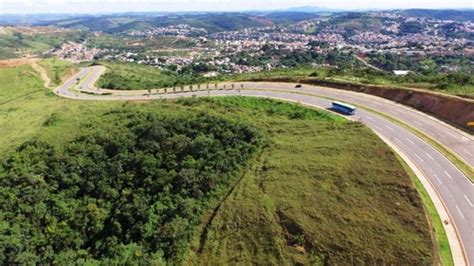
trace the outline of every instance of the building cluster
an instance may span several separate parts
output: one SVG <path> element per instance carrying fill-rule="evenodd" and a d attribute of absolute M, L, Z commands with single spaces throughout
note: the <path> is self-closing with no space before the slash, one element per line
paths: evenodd
<path fill-rule="evenodd" d="M 196 28 L 191 26 L 187 24 L 178 24 L 180 25 L 175 25 L 164 27 L 154 27 L 144 30 L 135 30 L 130 33 L 130 35 L 135 36 L 149 37 L 166 35 L 177 36 L 200 36 L 208 34 L 207 30 L 203 28 Z"/>
<path fill-rule="evenodd" d="M 95 56 L 101 49 L 95 48 L 90 48 L 85 45 L 85 43 L 67 42 L 63 44 L 59 48 L 55 48 L 45 53 L 48 54 L 54 55 L 59 58 L 64 59 L 76 63 L 86 61 L 90 61 L 94 60 Z"/>
<path fill-rule="evenodd" d="M 213 68 L 212 72 L 233 73 L 253 72 L 276 67 L 286 67 L 279 62 L 282 57 L 296 52 L 303 54 L 310 51 L 325 54 L 336 50 L 354 54 L 363 53 L 391 53 L 399 55 L 454 55 L 473 50 L 472 38 L 474 31 L 473 22 L 457 22 L 424 18 L 405 17 L 396 13 L 385 12 L 372 12 L 357 21 L 341 22 L 325 17 L 303 21 L 289 25 L 276 25 L 213 33 L 208 33 L 206 29 L 183 24 L 161 27 L 154 27 L 144 30 L 130 32 L 129 37 L 137 42 L 130 45 L 131 49 L 101 49 L 87 48 L 84 44 L 68 43 L 53 52 L 62 58 L 68 58 L 74 61 L 90 60 L 96 57 L 100 59 L 124 61 L 150 65 L 161 68 L 180 69 L 194 64 L 204 63 Z M 168 47 L 165 54 L 159 50 L 150 52 L 146 46 L 141 45 L 140 38 L 157 39 L 164 35 L 173 36 L 178 39 L 191 41 L 195 46 L 184 48 Z M 247 59 L 271 57 L 259 65 L 246 63 Z M 368 26 L 369 21 L 377 21 Z M 446 72 L 451 69 L 446 67 Z M 234 59 L 240 56 L 239 60 Z"/>

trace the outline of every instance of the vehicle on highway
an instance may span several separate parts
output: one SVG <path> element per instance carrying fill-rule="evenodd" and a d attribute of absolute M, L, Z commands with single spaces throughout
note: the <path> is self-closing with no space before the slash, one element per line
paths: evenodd
<path fill-rule="evenodd" d="M 296 83 L 295 88 L 302 88 L 302 84 L 297 84 Z"/>
<path fill-rule="evenodd" d="M 354 106 L 344 103 L 336 101 L 332 102 L 332 109 L 347 115 L 354 115 L 355 113 L 357 108 Z"/>

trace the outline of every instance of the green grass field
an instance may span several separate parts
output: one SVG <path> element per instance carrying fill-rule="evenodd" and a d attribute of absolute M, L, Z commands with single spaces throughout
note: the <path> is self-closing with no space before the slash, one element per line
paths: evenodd
<path fill-rule="evenodd" d="M 177 76 L 171 73 L 161 71 L 157 68 L 137 64 L 125 63 L 121 63 L 101 62 L 101 64 L 107 67 L 106 73 L 99 78 L 97 85 L 100 87 L 110 89 L 128 90 L 135 89 L 149 89 L 174 86 L 177 82 Z"/>
<path fill-rule="evenodd" d="M 292 119 L 288 117 L 275 117 L 273 111 L 247 114 L 248 100 L 217 98 L 211 102 L 232 108 L 226 115 L 255 122 L 266 132 L 272 143 L 253 164 L 234 191 L 222 204 L 214 216 L 207 217 L 207 238 L 196 239 L 197 254 L 194 262 L 206 264 L 211 262 L 221 264 L 298 264 L 390 264 L 401 265 L 433 263 L 434 259 L 429 230 L 425 222 L 420 197 L 400 163 L 390 149 L 369 130 L 358 123 L 334 123 L 331 119 L 319 118 Z M 264 109 L 259 101 L 254 100 L 254 109 Z"/>
<path fill-rule="evenodd" d="M 330 264 L 395 264 L 399 265 L 420 264 L 435 264 L 437 256 L 432 242 L 421 199 L 408 175 L 392 151 L 368 129 L 358 123 L 349 122 L 323 111 L 314 111 L 297 105 L 261 99 L 235 97 L 146 102 L 113 102 L 73 101 L 60 98 L 45 92 L 40 79 L 27 65 L 15 68 L 0 70 L 0 82 L 11 85 L 2 88 L 0 100 L 0 135 L 0 156 L 6 156 L 27 140 L 37 139 L 58 145 L 65 143 L 78 136 L 90 133 L 91 128 L 83 127 L 83 123 L 108 125 L 102 114 L 123 106 L 133 105 L 165 115 L 169 114 L 204 113 L 251 124 L 258 128 L 268 141 L 268 145 L 246 170 L 241 179 L 222 201 L 215 210 L 209 210 L 202 220 L 201 230 L 197 230 L 186 257 L 187 263 L 212 264 L 288 264 L 301 263 Z M 20 82 L 9 83 L 12 77 Z"/>

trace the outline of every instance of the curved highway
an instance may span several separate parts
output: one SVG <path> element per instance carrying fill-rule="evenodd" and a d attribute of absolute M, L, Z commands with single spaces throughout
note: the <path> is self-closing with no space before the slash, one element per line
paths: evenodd
<path fill-rule="evenodd" d="M 212 85 L 208 88 L 204 85 L 199 89 L 195 86 L 194 91 L 190 91 L 190 86 L 185 88 L 186 92 L 174 93 L 172 88 L 158 90 L 146 91 L 114 91 L 95 88 L 94 83 L 104 71 L 104 67 L 95 66 L 83 69 L 64 84 L 56 89 L 55 93 L 63 97 L 81 100 L 134 100 L 175 98 L 197 96 L 195 97 L 237 95 L 272 98 L 296 102 L 320 108 L 329 108 L 332 102 L 328 98 L 343 101 L 361 106 L 381 112 L 405 123 L 417 129 L 442 144 L 467 163 L 472 168 L 474 164 L 474 140 L 472 136 L 458 130 L 434 118 L 415 110 L 381 98 L 364 94 L 314 86 L 305 85 L 301 88 L 295 89 L 294 84 L 280 83 L 257 83 L 245 82 L 232 84 L 220 84 L 217 88 Z M 356 115 L 350 117 L 360 121 L 372 129 L 399 154 L 404 158 L 417 175 L 429 193 L 443 221 L 456 265 L 474 265 L 474 185 L 464 174 L 436 149 L 407 129 L 393 122 L 380 114 L 363 109 L 359 109 Z M 181 87 L 175 89 L 181 91 Z"/>

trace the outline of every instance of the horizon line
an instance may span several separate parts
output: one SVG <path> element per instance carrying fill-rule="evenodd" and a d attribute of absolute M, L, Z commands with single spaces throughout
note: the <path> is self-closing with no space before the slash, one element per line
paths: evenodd
<path fill-rule="evenodd" d="M 143 13 L 147 14 L 151 14 L 155 13 L 160 14 L 185 13 L 237 13 L 260 12 L 264 13 L 273 12 L 285 12 L 308 13 L 316 13 L 339 12 L 337 13 L 346 12 L 359 12 L 382 11 L 416 10 L 439 10 L 474 11 L 474 7 L 465 7 L 447 8 L 443 7 L 425 8 L 418 7 L 412 8 L 369 8 L 347 9 L 330 8 L 314 6 L 309 6 L 307 7 L 316 8 L 326 9 L 328 10 L 314 11 L 295 11 L 290 9 L 304 7 L 302 6 L 296 6 L 291 8 L 279 9 L 265 9 L 243 10 L 210 10 L 166 11 L 118 11 L 96 12 L 40 12 L 10 13 L 0 13 L 2 16 L 9 15 L 100 15 L 123 14 Z"/>

